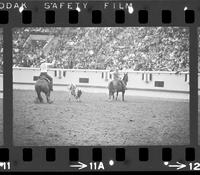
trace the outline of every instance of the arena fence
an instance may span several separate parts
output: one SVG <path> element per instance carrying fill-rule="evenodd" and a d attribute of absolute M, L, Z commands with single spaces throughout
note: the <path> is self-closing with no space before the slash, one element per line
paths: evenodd
<path fill-rule="evenodd" d="M 200 73 L 198 73 L 198 95 L 200 95 Z"/>
<path fill-rule="evenodd" d="M 168 72 L 146 71 L 125 71 L 128 72 L 128 81 L 126 94 L 131 95 L 142 96 L 174 98 L 189 99 L 189 72 L 178 72 L 180 73 L 172 72 Z M 95 92 L 97 93 L 102 92 L 106 93 L 108 92 L 107 88 L 110 81 L 113 80 L 113 73 L 108 70 L 98 70 L 76 69 L 50 69 L 48 74 L 52 76 L 54 83 L 54 90 L 66 91 L 67 87 L 70 83 L 74 83 L 85 90 L 91 92 Z M 40 73 L 40 69 L 38 68 L 17 67 L 13 67 L 13 88 L 16 89 L 28 89 L 26 90 L 34 89 L 34 85 Z M 120 76 L 123 77 L 124 71 L 120 71 Z"/>

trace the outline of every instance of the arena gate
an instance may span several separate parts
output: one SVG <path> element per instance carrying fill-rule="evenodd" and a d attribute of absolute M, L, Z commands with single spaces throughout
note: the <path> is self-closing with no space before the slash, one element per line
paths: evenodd
<path fill-rule="evenodd" d="M 128 71 L 128 81 L 126 94 L 129 95 L 144 96 L 157 97 L 168 98 L 189 99 L 189 72 L 181 72 L 177 73 L 173 72 L 141 71 Z M 66 91 L 67 87 L 70 83 L 74 83 L 78 86 L 87 91 L 99 93 L 100 92 L 108 93 L 107 86 L 108 88 L 108 82 L 113 79 L 113 73 L 108 70 L 99 70 L 77 69 L 49 69 L 48 74 L 52 76 L 54 81 L 54 90 Z M 39 76 L 40 72 L 39 68 L 13 67 L 13 89 L 34 89 L 34 85 Z M 121 78 L 124 72 L 120 71 Z"/>

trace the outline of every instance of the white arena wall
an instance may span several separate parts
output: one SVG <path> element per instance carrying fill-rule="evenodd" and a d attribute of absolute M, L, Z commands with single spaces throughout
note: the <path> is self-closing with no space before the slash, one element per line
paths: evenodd
<path fill-rule="evenodd" d="M 198 73 L 198 95 L 200 95 L 200 73 Z"/>
<path fill-rule="evenodd" d="M 162 72 L 150 71 L 146 72 L 142 71 L 128 71 L 128 82 L 127 86 L 128 90 L 126 92 L 127 95 L 142 96 L 155 97 L 166 98 L 185 99 L 189 99 L 189 72 L 184 72 L 176 74 L 175 72 Z M 54 90 L 66 91 L 67 87 L 70 83 L 74 83 L 78 86 L 84 91 L 98 93 L 108 93 L 108 84 L 113 78 L 113 74 L 108 70 L 95 70 L 73 69 L 50 69 L 48 74 L 52 76 L 54 83 Z M 34 85 L 36 81 L 37 77 L 40 73 L 40 70 L 37 68 L 13 67 L 13 89 L 30 89 L 34 90 Z M 122 76 L 123 76 L 123 72 L 120 72 Z"/>

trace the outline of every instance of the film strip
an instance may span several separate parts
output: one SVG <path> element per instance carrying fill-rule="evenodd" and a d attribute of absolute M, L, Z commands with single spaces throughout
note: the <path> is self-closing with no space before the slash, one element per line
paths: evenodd
<path fill-rule="evenodd" d="M 181 0 L 105 1 L 13 1 L 0 1 L 0 131 L 0 171 L 54 171 L 81 172 L 90 171 L 94 172 L 125 171 L 200 171 L 200 153 L 199 145 L 200 141 L 198 93 L 199 89 L 199 47 L 200 31 L 199 27 L 200 7 L 198 0 L 188 1 Z"/>

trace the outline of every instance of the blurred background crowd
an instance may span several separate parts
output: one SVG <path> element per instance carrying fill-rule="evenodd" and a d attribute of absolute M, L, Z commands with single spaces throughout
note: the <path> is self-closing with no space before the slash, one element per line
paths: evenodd
<path fill-rule="evenodd" d="M 4 73 L 3 72 L 3 37 L 2 30 L 0 30 L 0 74 Z"/>
<path fill-rule="evenodd" d="M 104 69 L 115 70 L 116 68 L 121 69 L 140 71 L 189 71 L 189 29 L 178 27 L 117 27 L 95 28 L 74 28 L 22 28 L 14 30 L 13 37 L 13 66 L 18 67 L 39 67 L 40 65 L 41 53 L 45 56 L 49 62 L 55 60 L 54 68 L 77 69 Z"/>

